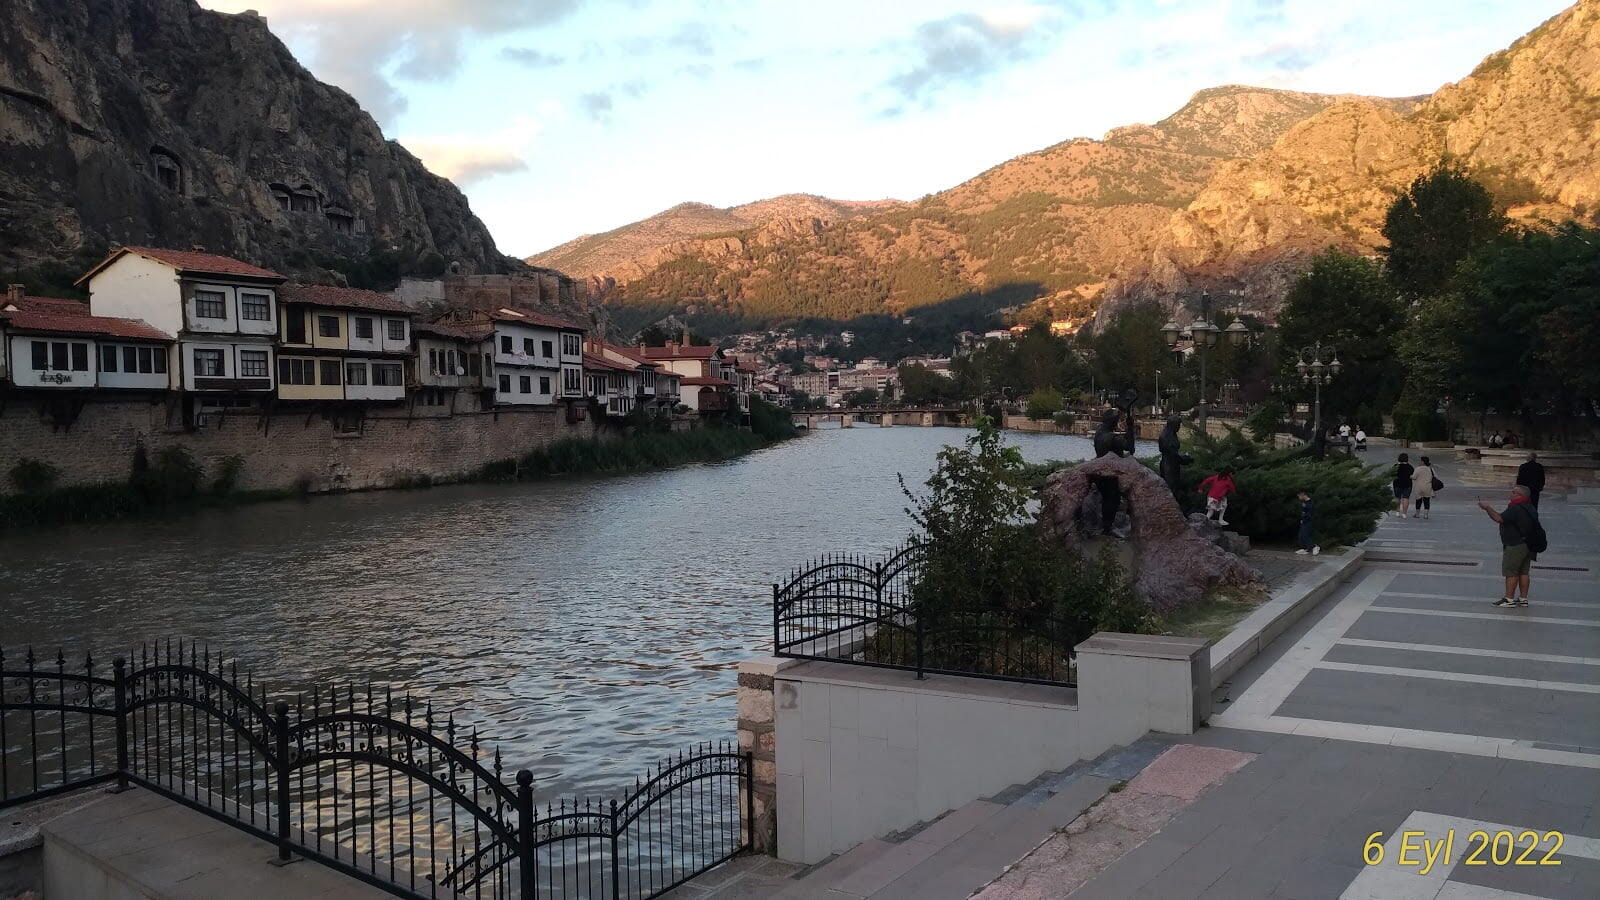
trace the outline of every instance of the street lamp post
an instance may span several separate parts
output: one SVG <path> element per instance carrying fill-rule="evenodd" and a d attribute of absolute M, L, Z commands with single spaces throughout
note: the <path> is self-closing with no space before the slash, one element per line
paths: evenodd
<path fill-rule="evenodd" d="M 1304 383 L 1314 386 L 1313 441 L 1321 434 L 1322 425 L 1321 406 L 1321 388 L 1342 372 L 1342 363 L 1338 360 L 1336 350 L 1330 347 L 1326 351 L 1331 358 L 1330 362 L 1325 364 L 1322 359 L 1324 348 L 1319 340 L 1311 347 L 1299 350 L 1296 372 L 1301 376 Z"/>
<path fill-rule="evenodd" d="M 1226 330 L 1218 328 L 1212 321 L 1212 298 L 1209 292 L 1202 292 L 1200 298 L 1200 314 L 1186 330 L 1173 318 L 1163 327 L 1162 332 L 1169 346 L 1175 349 L 1181 338 L 1188 337 L 1200 358 L 1199 388 L 1200 393 L 1197 417 L 1200 430 L 1205 433 L 1207 425 L 1207 411 L 1206 388 L 1208 351 L 1216 345 L 1225 333 L 1231 344 L 1237 346 L 1246 342 L 1251 335 L 1250 328 L 1237 318 Z"/>

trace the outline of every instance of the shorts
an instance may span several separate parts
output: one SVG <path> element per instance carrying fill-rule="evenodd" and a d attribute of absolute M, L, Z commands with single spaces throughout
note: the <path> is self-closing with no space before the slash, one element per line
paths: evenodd
<path fill-rule="evenodd" d="M 1395 499 L 1409 499 L 1412 491 L 1412 485 L 1409 481 L 1404 483 L 1396 483 L 1392 486 Z"/>
<path fill-rule="evenodd" d="M 1534 555 L 1530 552 L 1526 542 L 1514 545 L 1504 546 L 1502 560 L 1502 576 L 1508 578 L 1529 575 Z"/>

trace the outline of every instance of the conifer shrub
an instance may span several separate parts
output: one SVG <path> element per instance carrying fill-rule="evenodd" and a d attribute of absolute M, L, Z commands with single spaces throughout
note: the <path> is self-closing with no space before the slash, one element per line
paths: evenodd
<path fill-rule="evenodd" d="M 23 457 L 8 471 L 8 479 L 11 486 L 16 493 L 24 495 L 36 495 L 48 492 L 54 488 L 59 479 L 60 472 L 58 468 L 46 462 L 30 457 Z"/>

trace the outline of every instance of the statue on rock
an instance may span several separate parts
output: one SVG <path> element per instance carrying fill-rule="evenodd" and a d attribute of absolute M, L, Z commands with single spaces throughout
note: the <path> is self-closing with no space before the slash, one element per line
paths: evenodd
<path fill-rule="evenodd" d="M 1125 410 L 1114 407 L 1103 414 L 1100 425 L 1092 437 L 1096 459 L 1111 456 L 1119 458 L 1130 456 L 1134 451 L 1136 436 L 1132 407 L 1137 398 L 1136 392 L 1128 391 L 1122 397 L 1127 402 Z M 1102 475 L 1093 482 L 1100 496 L 1100 525 L 1102 535 L 1111 537 L 1121 505 L 1122 484 L 1115 475 Z M 1118 422 L 1125 414 L 1127 425 L 1126 430 L 1122 432 L 1117 431 Z"/>
<path fill-rule="evenodd" d="M 1209 589 L 1224 584 L 1242 586 L 1261 581 L 1261 575 L 1240 557 L 1210 542 L 1191 528 L 1166 482 L 1146 465 L 1119 455 L 1109 455 L 1068 467 L 1049 476 L 1043 490 L 1039 518 L 1043 530 L 1076 552 L 1091 534 L 1086 534 L 1078 514 L 1089 494 L 1107 478 L 1129 496 L 1134 585 L 1140 596 L 1156 611 L 1166 611 L 1199 601 Z"/>
<path fill-rule="evenodd" d="M 1182 453 L 1179 438 L 1180 416 L 1170 415 L 1165 426 L 1158 439 L 1158 448 L 1160 455 L 1160 473 L 1176 499 L 1182 490 L 1182 472 L 1183 466 L 1193 462 L 1193 458 Z"/>

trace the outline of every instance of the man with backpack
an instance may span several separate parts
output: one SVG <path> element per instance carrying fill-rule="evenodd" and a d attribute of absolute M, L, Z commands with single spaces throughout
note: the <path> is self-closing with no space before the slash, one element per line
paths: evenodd
<path fill-rule="evenodd" d="M 1498 525 L 1503 548 L 1502 563 L 1502 574 L 1505 579 L 1505 589 L 1503 597 L 1493 603 L 1497 607 L 1528 607 L 1529 601 L 1531 564 L 1538 554 L 1547 550 L 1547 537 L 1540 523 L 1536 509 L 1530 500 L 1530 491 L 1526 485 L 1513 486 L 1511 500 L 1505 510 L 1497 512 L 1485 501 L 1479 499 L 1478 504 Z"/>

